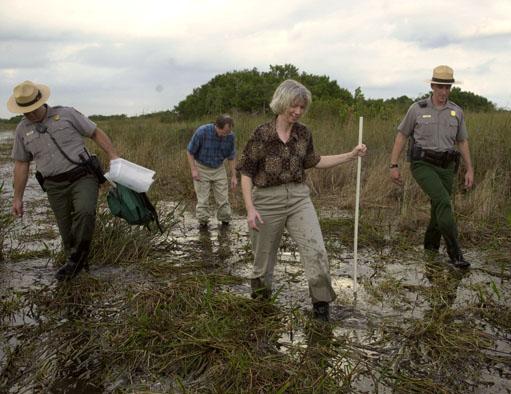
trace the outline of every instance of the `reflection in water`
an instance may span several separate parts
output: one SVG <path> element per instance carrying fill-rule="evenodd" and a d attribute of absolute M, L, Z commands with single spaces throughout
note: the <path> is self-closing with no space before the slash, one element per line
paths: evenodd
<path fill-rule="evenodd" d="M 54 299 L 64 318 L 64 323 L 50 334 L 55 337 L 47 342 L 47 348 L 43 350 L 48 353 L 54 352 L 51 379 L 51 392 L 58 393 L 82 393 L 103 392 L 100 388 L 93 383 L 93 379 L 98 376 L 103 368 L 99 359 L 94 356 L 95 348 L 91 345 L 94 341 L 94 324 L 82 324 L 86 322 L 93 322 L 97 317 L 94 308 L 94 298 L 96 290 L 94 286 L 86 283 L 64 282 L 56 287 L 54 293 Z"/>
<path fill-rule="evenodd" d="M 232 256 L 229 227 L 227 226 L 220 226 L 217 233 L 217 243 L 212 238 L 212 232 L 207 228 L 199 230 L 198 247 L 198 257 L 205 266 L 215 268 L 213 267 L 222 266 L 225 261 Z M 216 243 L 218 245 L 216 253 L 214 249 Z"/>
<path fill-rule="evenodd" d="M 310 358 L 314 360 L 324 368 L 326 368 L 330 354 L 330 349 L 332 345 L 333 335 L 333 329 L 331 324 L 327 324 L 320 322 L 312 321 L 304 327 L 307 340 L 307 352 Z"/>
<path fill-rule="evenodd" d="M 428 260 L 425 265 L 425 276 L 431 284 L 430 288 L 426 292 L 426 293 L 431 309 L 425 313 L 425 317 L 437 317 L 453 305 L 457 295 L 457 290 L 460 283 L 463 278 L 468 275 L 469 270 L 458 270 L 439 262 L 432 260 Z"/>
<path fill-rule="evenodd" d="M 306 346 L 307 346 L 304 356 L 305 357 L 304 364 L 306 368 L 306 379 L 312 382 L 317 382 L 321 393 L 323 384 L 331 376 L 336 363 L 337 352 L 333 345 L 334 337 L 331 324 L 313 321 L 305 325 Z"/>
<path fill-rule="evenodd" d="M 230 232 L 228 226 L 221 226 L 218 231 L 218 256 L 221 261 L 224 261 L 233 255 L 230 247 L 230 236 L 229 238 Z"/>

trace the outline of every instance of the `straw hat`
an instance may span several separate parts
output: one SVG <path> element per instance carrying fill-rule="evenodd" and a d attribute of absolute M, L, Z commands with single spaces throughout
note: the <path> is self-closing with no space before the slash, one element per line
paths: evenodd
<path fill-rule="evenodd" d="M 439 65 L 433 69 L 433 75 L 429 83 L 445 85 L 459 84 L 459 81 L 455 81 L 454 77 L 454 73 L 452 68 L 446 65 Z"/>
<path fill-rule="evenodd" d="M 40 107 L 45 103 L 46 103 L 50 95 L 50 90 L 48 86 L 40 84 L 36 84 L 30 81 L 25 81 L 14 87 L 13 92 L 7 103 L 8 110 L 14 113 L 27 113 L 35 110 Z"/>

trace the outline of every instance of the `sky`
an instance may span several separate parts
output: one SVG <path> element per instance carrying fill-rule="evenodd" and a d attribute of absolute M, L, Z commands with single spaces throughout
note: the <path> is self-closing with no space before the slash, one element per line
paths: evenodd
<path fill-rule="evenodd" d="M 387 98 L 405 95 L 414 98 L 429 91 L 429 80 L 436 65 L 447 64 L 453 68 L 461 89 L 484 96 L 502 108 L 511 108 L 511 0 L 398 1 L 372 0 L 296 0 L 290 1 L 268 0 L 179 0 L 48 0 L 44 1 L 0 0 L 0 118 L 12 117 L 5 105 L 15 85 L 25 80 L 46 84 L 51 88 L 50 105 L 73 106 L 86 115 L 99 114 L 126 114 L 131 116 L 171 109 L 193 91 L 216 75 L 231 71 L 256 68 L 260 71 L 268 71 L 270 65 L 292 64 L 308 73 L 327 76 L 352 92 L 359 86 L 366 98 Z"/>

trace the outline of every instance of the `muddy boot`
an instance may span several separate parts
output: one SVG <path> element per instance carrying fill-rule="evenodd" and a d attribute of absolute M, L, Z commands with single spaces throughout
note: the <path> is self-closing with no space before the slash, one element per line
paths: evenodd
<path fill-rule="evenodd" d="M 425 235 L 424 240 L 424 250 L 430 252 L 434 253 L 438 253 L 439 251 L 441 238 L 441 234 L 440 233 L 429 228 L 428 228 Z"/>
<path fill-rule="evenodd" d="M 464 258 L 458 243 L 457 240 L 446 240 L 447 252 L 450 258 L 450 262 L 454 267 L 459 268 L 466 268 L 470 267 L 470 263 L 466 260 Z"/>
<path fill-rule="evenodd" d="M 314 319 L 325 322 L 329 322 L 329 303 L 327 302 L 315 302 L 317 303 L 313 303 L 313 315 Z"/>
<path fill-rule="evenodd" d="M 88 262 L 87 258 L 89 253 L 90 247 L 90 241 L 83 241 L 71 255 L 65 265 L 60 268 L 55 275 L 56 279 L 60 281 L 64 280 L 68 280 L 74 278 L 85 266 L 88 271 Z"/>
<path fill-rule="evenodd" d="M 260 278 L 255 278 L 257 279 L 251 279 L 251 290 L 252 288 L 251 297 L 252 299 L 269 300 L 271 297 L 271 289 L 269 289 L 265 286 Z"/>
<path fill-rule="evenodd" d="M 81 264 L 70 259 L 56 272 L 55 277 L 58 281 L 69 280 L 73 278 L 80 272 L 83 267 L 83 264 Z"/>

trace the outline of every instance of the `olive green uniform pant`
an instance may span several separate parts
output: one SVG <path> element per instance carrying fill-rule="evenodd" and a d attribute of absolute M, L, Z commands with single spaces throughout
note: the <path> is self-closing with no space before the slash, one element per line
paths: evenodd
<path fill-rule="evenodd" d="M 99 185 L 96 177 L 92 175 L 87 175 L 73 182 L 66 181 L 56 182 L 45 180 L 44 185 L 47 191 L 48 200 L 56 218 L 64 249 L 68 258 L 76 262 L 82 262 L 86 260 L 89 252 L 95 225 L 95 219 Z"/>
<path fill-rule="evenodd" d="M 258 224 L 259 231 L 250 230 L 254 256 L 254 267 L 251 279 L 259 279 L 265 288 L 271 290 L 273 277 L 273 272 L 277 259 L 277 255 L 280 241 L 285 228 L 298 246 L 301 261 L 304 266 L 305 272 L 309 287 L 309 292 L 313 302 L 332 302 L 336 296 L 331 284 L 328 259 L 317 215 L 310 198 L 309 188 L 304 183 L 291 183 L 277 186 L 262 188 L 253 187 L 252 193 L 254 206 L 261 216 L 264 223 Z"/>
<path fill-rule="evenodd" d="M 447 246 L 457 244 L 457 240 L 458 234 L 453 211 L 451 197 L 453 187 L 454 175 L 454 162 L 449 167 L 444 168 L 422 161 L 413 161 L 411 164 L 412 175 L 422 189 L 428 196 L 431 202 L 431 212 L 429 224 L 425 234 L 424 243 L 424 248 L 430 250 L 439 250 L 441 236 L 443 236 Z"/>
<path fill-rule="evenodd" d="M 199 181 L 194 180 L 194 188 L 197 196 L 196 217 L 201 223 L 206 223 L 209 219 L 210 213 L 209 198 L 211 187 L 213 190 L 213 195 L 217 205 L 217 211 L 216 216 L 219 221 L 229 222 L 231 219 L 231 209 L 228 196 L 228 182 L 226 170 L 223 165 L 218 168 L 213 168 L 205 166 L 199 163 L 196 163 L 200 179 Z"/>

